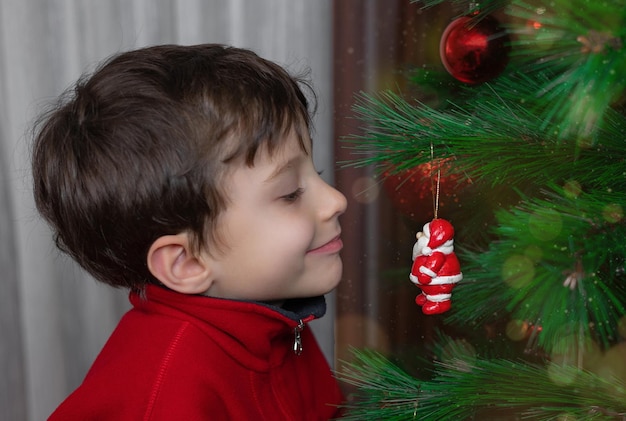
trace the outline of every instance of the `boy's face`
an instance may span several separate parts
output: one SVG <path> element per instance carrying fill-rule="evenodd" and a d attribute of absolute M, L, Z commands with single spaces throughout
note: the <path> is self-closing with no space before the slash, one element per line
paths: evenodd
<path fill-rule="evenodd" d="M 340 236 L 341 230 L 338 218 L 346 209 L 346 199 L 341 193 L 326 183 L 319 175 L 313 165 L 310 140 L 306 140 L 307 152 L 303 151 L 295 133 L 291 132 L 283 145 L 270 156 L 265 147 L 259 148 L 253 168 L 241 163 L 226 177 L 226 191 L 230 200 L 224 213 L 220 216 L 218 228 L 226 246 L 211 255 L 213 282 L 206 295 L 224 298 L 268 301 L 315 296 L 327 293 L 336 287 L 340 280 L 342 272 L 342 263 L 339 253 L 342 248 Z"/>

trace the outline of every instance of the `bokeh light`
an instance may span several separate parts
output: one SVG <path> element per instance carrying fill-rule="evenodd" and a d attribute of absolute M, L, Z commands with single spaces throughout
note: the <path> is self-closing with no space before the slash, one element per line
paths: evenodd
<path fill-rule="evenodd" d="M 534 263 L 536 264 L 536 263 L 540 262 L 543 257 L 543 252 L 540 247 L 539 247 L 535 245 L 529 245 L 524 252 L 524 256 L 528 258 Z"/>
<path fill-rule="evenodd" d="M 609 204 L 604 207 L 602 214 L 605 220 L 610 223 L 618 223 L 623 219 L 624 215 L 623 207 L 618 204 Z"/>
<path fill-rule="evenodd" d="M 367 176 L 356 178 L 353 184 L 351 190 L 352 196 L 356 201 L 360 203 L 367 204 L 374 202 L 378 198 L 380 190 L 380 185 L 374 178 Z"/>
<path fill-rule="evenodd" d="M 619 320 L 618 325 L 618 332 L 621 338 L 622 338 L 626 339 L 626 316 L 624 316 Z"/>
<path fill-rule="evenodd" d="M 582 191 L 582 187 L 580 183 L 578 181 L 574 180 L 568 180 L 564 185 L 564 193 L 566 197 L 571 198 L 575 198 L 579 196 Z"/>
<path fill-rule="evenodd" d="M 575 380 L 578 374 L 578 370 L 571 366 L 567 365 L 561 365 L 557 363 L 550 362 L 547 369 L 548 377 L 551 381 L 557 385 L 562 386 L 572 384 Z"/>
<path fill-rule="evenodd" d="M 539 240 L 548 241 L 557 237 L 561 232 L 563 226 L 561 215 L 555 210 L 549 208 L 545 208 L 536 212 L 530 216 L 529 223 L 529 228 L 531 235 Z"/>
<path fill-rule="evenodd" d="M 535 274 L 535 270 L 533 262 L 528 257 L 521 255 L 514 255 L 505 260 L 502 267 L 502 278 L 510 287 L 518 289 L 527 286 L 533 279 Z"/>
<path fill-rule="evenodd" d="M 505 332 L 508 338 L 514 341 L 519 341 L 523 340 L 526 336 L 529 329 L 529 324 L 522 320 L 511 320 L 506 324 Z"/>

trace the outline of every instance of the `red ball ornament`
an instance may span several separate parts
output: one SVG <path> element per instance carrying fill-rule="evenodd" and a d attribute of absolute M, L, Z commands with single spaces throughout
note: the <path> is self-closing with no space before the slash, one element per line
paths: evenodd
<path fill-rule="evenodd" d="M 464 16 L 452 21 L 445 30 L 442 36 L 440 44 L 440 56 L 445 69 L 455 78 L 462 82 L 470 84 L 478 84 L 492 79 L 499 75 L 505 68 L 509 60 L 510 45 L 509 44 L 510 38 L 505 30 L 500 25 L 497 19 L 487 15 L 479 20 L 468 16 Z"/>
<path fill-rule="evenodd" d="M 439 179 L 439 211 L 457 202 L 456 192 L 467 182 L 461 181 L 464 177 L 459 174 L 449 174 L 450 158 L 444 158 L 425 163 L 410 169 L 395 173 L 388 171 L 382 174 L 384 178 L 383 186 L 395 209 L 415 221 L 420 222 L 431 220 L 434 216 L 434 193 L 437 186 L 437 179 Z"/>

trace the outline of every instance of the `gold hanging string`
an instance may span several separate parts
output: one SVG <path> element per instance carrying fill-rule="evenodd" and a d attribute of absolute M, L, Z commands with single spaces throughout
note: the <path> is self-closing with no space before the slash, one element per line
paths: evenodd
<path fill-rule="evenodd" d="M 433 197 L 433 211 L 434 219 L 438 218 L 439 200 L 440 188 L 441 168 L 440 164 L 437 168 L 436 186 L 433 178 L 433 174 L 432 169 L 435 164 L 434 157 L 434 148 L 432 140 L 430 143 L 430 149 L 431 169 L 430 173 L 431 185 L 431 193 Z"/>

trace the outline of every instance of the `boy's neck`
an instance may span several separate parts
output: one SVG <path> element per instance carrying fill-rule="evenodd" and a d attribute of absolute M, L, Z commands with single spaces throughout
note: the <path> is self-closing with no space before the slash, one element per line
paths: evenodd
<path fill-rule="evenodd" d="M 263 301 L 263 303 L 272 306 L 282 308 L 285 302 L 285 300 L 276 300 L 274 301 Z"/>

